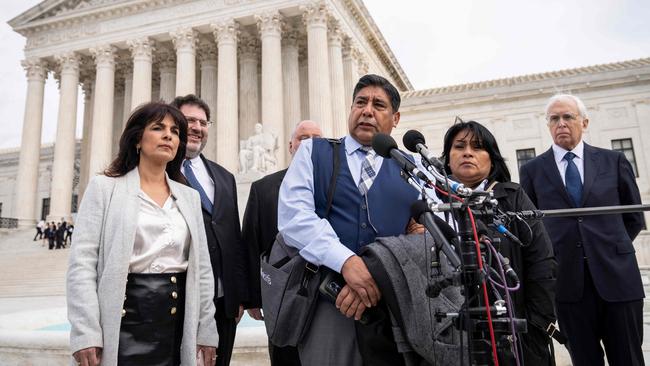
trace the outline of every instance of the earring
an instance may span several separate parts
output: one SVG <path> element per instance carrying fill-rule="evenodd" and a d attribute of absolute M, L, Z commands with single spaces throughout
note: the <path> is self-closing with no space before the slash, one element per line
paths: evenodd
<path fill-rule="evenodd" d="M 140 147 L 138 146 L 136 146 L 136 151 L 138 156 L 140 153 Z"/>

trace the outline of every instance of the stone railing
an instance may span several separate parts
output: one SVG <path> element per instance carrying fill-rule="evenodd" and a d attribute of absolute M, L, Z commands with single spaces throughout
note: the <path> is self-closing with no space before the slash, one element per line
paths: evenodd
<path fill-rule="evenodd" d="M 18 219 L 14 218 L 4 218 L 0 217 L 0 228 L 2 228 L 13 229 L 18 227 Z"/>

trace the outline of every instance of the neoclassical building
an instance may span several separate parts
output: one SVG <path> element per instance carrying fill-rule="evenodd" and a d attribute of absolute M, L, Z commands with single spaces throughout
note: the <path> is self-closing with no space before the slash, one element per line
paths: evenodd
<path fill-rule="evenodd" d="M 239 172 L 240 149 L 255 132 L 256 123 L 276 139 L 272 152 L 279 170 L 288 164 L 286 140 L 296 122 L 308 118 L 320 122 L 326 135 L 335 137 L 347 134 L 346 119 L 354 84 L 360 75 L 370 72 L 386 76 L 402 91 L 402 121 L 394 134 L 398 142 L 408 129 L 422 130 L 432 151 L 441 151 L 443 134 L 456 117 L 484 122 L 495 134 L 516 181 L 519 165 L 549 148 L 551 141 L 544 119 L 544 104 L 550 96 L 560 91 L 578 94 L 586 103 L 591 121 L 585 140 L 593 145 L 623 151 L 634 167 L 644 203 L 650 202 L 650 58 L 415 91 L 361 0 L 47 0 L 12 19 L 9 24 L 26 38 L 24 66 L 28 83 L 22 139 L 15 179 L 4 182 L 13 188 L 13 203 L 5 203 L 2 216 L 15 217 L 28 225 L 41 216 L 43 199 L 49 198 L 49 213 L 53 218 L 67 217 L 72 213 L 71 196 L 82 194 L 89 177 L 102 170 L 113 156 L 125 118 L 134 107 L 149 100 L 170 100 L 176 95 L 196 93 L 209 103 L 214 123 L 205 154 L 233 172 Z M 49 71 L 57 77 L 60 93 L 58 123 L 48 190 L 39 189 L 43 87 Z M 73 181 L 77 93 L 84 93 L 83 136 L 81 140 L 78 188 Z M 240 206 L 244 204 L 250 177 L 239 174 Z M 636 241 L 650 248 L 650 236 L 645 233 Z M 637 253 L 645 258 L 645 249 Z"/>

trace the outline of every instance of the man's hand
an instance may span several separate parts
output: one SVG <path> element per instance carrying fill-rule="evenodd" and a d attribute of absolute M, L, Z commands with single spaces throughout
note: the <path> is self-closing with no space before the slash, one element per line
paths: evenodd
<path fill-rule="evenodd" d="M 263 314 L 262 313 L 262 309 L 258 308 L 250 308 L 252 309 L 247 309 L 247 312 L 250 317 L 256 320 L 264 320 Z"/>
<path fill-rule="evenodd" d="M 239 306 L 238 315 L 235 320 L 237 325 L 240 321 L 243 315 L 244 311 L 244 309 L 243 305 L 240 304 Z"/>
<path fill-rule="evenodd" d="M 368 308 L 377 304 L 381 296 L 380 292 L 375 282 L 362 259 L 359 256 L 355 255 L 348 258 L 343 264 L 341 272 L 346 282 L 351 288 L 361 299 L 364 305 Z"/>
<path fill-rule="evenodd" d="M 412 218 L 411 218 L 407 226 L 406 233 L 409 234 L 421 234 L 425 232 L 425 226 L 418 223 Z"/>
<path fill-rule="evenodd" d="M 208 366 L 214 366 L 216 362 L 217 357 L 216 354 L 216 347 L 197 345 L 197 359 L 202 357 L 203 361 L 203 365 Z"/>
<path fill-rule="evenodd" d="M 74 359 L 77 361 L 78 365 L 83 366 L 99 366 L 101 361 L 102 348 L 98 347 L 90 347 L 78 351 L 73 354 Z"/>
<path fill-rule="evenodd" d="M 349 318 L 354 316 L 355 320 L 360 320 L 363 313 L 367 307 L 363 303 L 359 295 L 350 288 L 349 285 L 345 285 L 337 297 L 336 302 L 336 306 L 340 311 L 344 315 Z"/>

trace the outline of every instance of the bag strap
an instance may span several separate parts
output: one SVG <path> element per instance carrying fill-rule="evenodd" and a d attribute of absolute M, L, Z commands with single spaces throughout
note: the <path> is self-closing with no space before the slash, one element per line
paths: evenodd
<path fill-rule="evenodd" d="M 340 139 L 326 139 L 332 147 L 333 155 L 333 169 L 327 193 L 327 206 L 326 210 L 325 217 L 328 218 L 331 210 L 333 200 L 336 187 L 336 183 L 340 168 L 340 157 L 339 150 L 344 138 Z"/>

